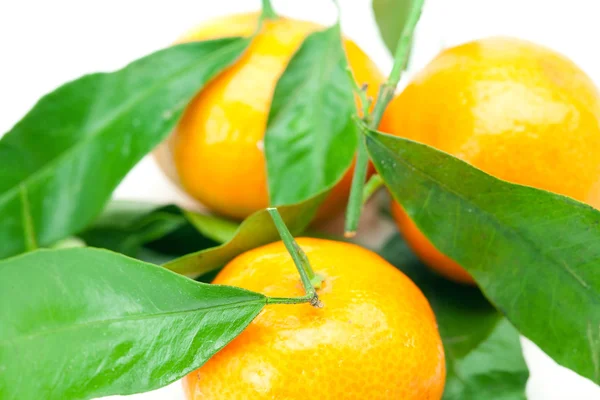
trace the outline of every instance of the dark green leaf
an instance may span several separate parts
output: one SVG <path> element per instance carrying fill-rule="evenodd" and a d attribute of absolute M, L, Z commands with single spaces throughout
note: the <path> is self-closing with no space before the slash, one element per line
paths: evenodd
<path fill-rule="evenodd" d="M 382 38 L 386 46 L 393 55 L 396 49 L 397 44 L 408 18 L 414 0 L 373 0 L 373 10 L 378 27 Z"/>
<path fill-rule="evenodd" d="M 89 246 L 107 249 L 133 257 L 137 257 L 140 250 L 145 244 L 161 238 L 185 226 L 187 221 L 181 214 L 160 208 L 154 205 L 117 202 L 109 203 L 106 212 L 90 227 L 78 235 Z M 127 208 L 136 205 L 140 208 L 132 208 L 129 214 Z"/>
<path fill-rule="evenodd" d="M 395 236 L 382 248 L 381 255 L 401 270 L 415 282 L 427 297 L 436 315 L 446 354 L 447 374 L 444 400 L 476 400 L 485 399 L 524 400 L 526 385 L 529 373 L 523 357 L 518 332 L 483 296 L 477 288 L 458 285 L 440 277 L 429 271 L 414 255 L 399 236 Z"/>
<path fill-rule="evenodd" d="M 247 46 L 249 39 L 230 38 L 218 40 L 183 44 L 163 50 L 143 58 L 116 72 L 93 74 L 68 83 L 42 98 L 26 116 L 0 140 L 0 245 L 0 259 L 38 246 L 47 246 L 84 228 L 102 209 L 116 186 L 133 165 L 169 134 L 185 107 L 194 94 L 213 77 L 236 60 Z"/>
<path fill-rule="evenodd" d="M 198 277 L 222 267 L 237 255 L 262 245 L 276 241 L 280 239 L 279 233 L 275 227 L 269 214 L 265 209 L 256 212 L 243 221 L 230 241 L 222 245 L 187 255 L 165 264 L 166 268 L 181 274 L 192 277 Z M 299 234 L 307 227 L 327 193 L 326 192 L 296 205 L 277 207 L 284 221 L 293 234 Z"/>
<path fill-rule="evenodd" d="M 357 131 L 352 119 L 355 107 L 351 83 L 346 72 L 347 65 L 338 25 L 309 35 L 292 59 L 277 84 L 270 111 L 265 139 L 265 148 L 270 204 L 275 205 L 296 204 L 331 188 L 344 174 L 350 166 L 357 146 Z"/>
<path fill-rule="evenodd" d="M 79 235 L 87 245 L 112 250 L 133 257 L 148 260 L 149 252 L 141 250 L 148 250 L 158 252 L 152 258 L 159 260 L 158 255 L 162 254 L 163 262 L 196 251 L 215 246 L 220 243 L 204 235 L 213 225 L 218 229 L 222 223 L 222 219 L 218 217 L 200 215 L 195 213 L 184 211 L 175 205 L 159 206 L 148 203 L 143 203 L 124 201 L 112 201 L 102 215 L 87 229 Z M 192 217 L 197 219 L 195 225 L 190 221 Z M 203 229 L 202 233 L 197 229 L 200 225 Z"/>
<path fill-rule="evenodd" d="M 162 268 L 104 250 L 82 248 L 61 250 L 40 250 L 0 262 L 0 389 L 0 396 L 3 400 L 20 399 L 84 399 L 114 394 L 127 394 L 152 390 L 174 381 L 200 366 L 241 332 L 261 310 L 265 303 L 265 296 L 237 288 L 198 283 Z"/>
<path fill-rule="evenodd" d="M 416 142 L 370 131 L 366 142 L 374 164 L 392 193 L 420 229 L 438 249 L 458 262 L 474 277 L 486 296 L 520 331 L 560 364 L 596 382 L 600 383 L 600 212 L 589 206 L 566 197 L 528 187 L 508 183 L 495 178 L 446 153 Z"/>

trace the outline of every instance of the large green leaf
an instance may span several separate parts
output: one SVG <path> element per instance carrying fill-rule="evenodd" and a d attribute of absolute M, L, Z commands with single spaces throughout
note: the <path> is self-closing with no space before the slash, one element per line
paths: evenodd
<path fill-rule="evenodd" d="M 401 270 L 415 282 L 427 297 L 435 313 L 444 346 L 446 357 L 447 373 L 444 400 L 476 400 L 485 399 L 524 400 L 526 385 L 529 373 L 523 357 L 518 332 L 483 296 L 477 288 L 463 286 L 453 283 L 434 274 L 417 259 L 399 236 L 394 236 L 381 251 L 381 255 Z"/>
<path fill-rule="evenodd" d="M 68 83 L 42 98 L 26 116 L 0 140 L 0 259 L 38 246 L 47 246 L 84 228 L 102 209 L 116 186 L 133 165 L 169 134 L 191 97 L 213 77 L 239 57 L 249 43 L 249 39 L 230 38 L 218 40 L 183 44 L 160 51 L 139 60 L 116 72 L 93 74 Z"/>
<path fill-rule="evenodd" d="M 271 106 L 265 138 L 265 150 L 270 201 L 272 205 L 294 204 L 305 200 L 332 187 L 350 167 L 357 145 L 357 131 L 352 119 L 355 108 L 352 86 L 346 72 L 347 65 L 338 25 L 309 35 L 292 59 L 277 84 Z"/>
<path fill-rule="evenodd" d="M 114 394 L 127 394 L 152 390 L 174 381 L 200 366 L 241 332 L 262 309 L 266 301 L 263 295 L 236 288 L 198 283 L 162 268 L 104 250 L 82 248 L 62 250 L 40 250 L 0 262 L 0 389 L 0 396 L 3 400 L 20 399 L 84 399 Z"/>
<path fill-rule="evenodd" d="M 187 255 L 167 263 L 163 266 L 173 271 L 191 277 L 198 277 L 221 267 L 236 256 L 244 252 L 265 244 L 271 243 L 280 239 L 279 233 L 273 223 L 270 215 L 265 209 L 256 212 L 243 221 L 231 239 L 222 245 Z M 293 234 L 299 234 L 307 227 L 327 193 L 327 191 L 304 202 L 294 205 L 277 207 L 284 221 Z"/>
<path fill-rule="evenodd" d="M 370 131 L 367 138 L 367 145 L 374 164 L 390 190 L 419 228 L 437 248 L 461 264 L 475 279 L 488 299 L 507 316 L 514 326 L 560 364 L 596 382 L 600 383 L 600 212 L 587 205 L 557 194 L 505 182 L 491 176 L 448 154 L 428 146 L 405 139 Z"/>
<path fill-rule="evenodd" d="M 386 46 L 393 55 L 395 51 L 398 41 L 401 36 L 412 7 L 415 0 L 373 0 L 373 12 L 382 38 Z"/>

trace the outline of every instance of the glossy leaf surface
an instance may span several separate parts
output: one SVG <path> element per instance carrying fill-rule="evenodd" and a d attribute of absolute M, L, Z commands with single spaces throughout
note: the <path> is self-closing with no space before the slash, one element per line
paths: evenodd
<path fill-rule="evenodd" d="M 310 34 L 293 57 L 277 84 L 271 106 L 265 138 L 265 150 L 270 201 L 273 206 L 296 204 L 333 187 L 350 167 L 357 145 L 357 131 L 352 119 L 355 108 L 352 86 L 346 72 L 347 63 L 338 26 L 334 26 L 323 31 Z"/>
<path fill-rule="evenodd" d="M 184 256 L 165 264 L 166 268 L 181 274 L 192 277 L 198 277 L 222 267 L 229 261 L 239 254 L 265 244 L 280 240 L 279 234 L 267 210 L 260 210 L 244 220 L 230 240 L 224 244 Z M 321 203 L 327 193 L 323 193 L 296 205 L 277 207 L 285 223 L 293 234 L 299 234 L 306 228 L 315 215 L 317 208 Z"/>
<path fill-rule="evenodd" d="M 61 250 L 40 250 L 0 262 L 0 389 L 2 400 L 43 398 L 48 400 L 83 399 L 114 394 L 127 394 L 148 391 L 175 381 L 201 365 L 242 331 L 262 309 L 266 301 L 263 295 L 236 288 L 198 283 L 162 268 L 104 250 L 82 248 Z"/>
<path fill-rule="evenodd" d="M 160 51 L 136 61 L 116 72 L 91 74 L 64 85 L 42 98 L 24 118 L 0 140 L 0 251 L 0 258 L 10 256 L 38 246 L 47 246 L 82 229 L 99 214 L 115 187 L 130 169 L 169 134 L 189 101 L 209 80 L 237 59 L 247 46 L 249 39 L 229 38 L 218 40 L 183 44 Z"/>
<path fill-rule="evenodd" d="M 598 383 L 600 376 L 600 211 L 564 196 L 499 180 L 446 153 L 416 142 L 371 131 L 366 140 L 373 163 L 390 190 L 419 228 L 437 248 L 458 262 L 474 277 L 486 296 L 511 322 L 516 328 L 560 364 Z"/>

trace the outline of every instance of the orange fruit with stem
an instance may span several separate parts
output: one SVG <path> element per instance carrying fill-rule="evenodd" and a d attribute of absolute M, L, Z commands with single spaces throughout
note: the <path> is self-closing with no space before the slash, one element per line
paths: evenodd
<path fill-rule="evenodd" d="M 449 153 L 488 173 L 504 180 L 562 194 L 600 208 L 600 95 L 590 78 L 570 60 L 547 48 L 522 40 L 501 37 L 478 40 L 445 50 L 426 66 L 390 104 L 383 119 L 380 130 L 427 144 Z M 396 220 L 407 242 L 428 265 L 442 274 L 459 282 L 473 283 L 472 277 L 456 262 L 438 251 L 420 231 L 399 205 L 395 204 L 393 209 Z"/>
<path fill-rule="evenodd" d="M 183 380 L 188 399 L 295 399 L 307 396 L 322 399 L 368 399 L 441 400 L 445 379 L 444 353 L 435 318 L 428 302 L 422 293 L 409 278 L 378 255 L 357 245 L 320 239 L 302 238 L 297 242 L 305 252 L 314 271 L 323 281 L 317 291 L 322 308 L 318 308 L 306 303 L 294 305 L 268 304 L 258 317 L 236 338 L 201 367 Z M 276 242 L 247 252 L 232 260 L 217 276 L 214 283 L 235 286 L 262 293 L 270 297 L 284 297 L 303 296 L 304 290 L 294 263 L 283 242 Z"/>
<path fill-rule="evenodd" d="M 295 52 L 309 34 L 324 28 L 318 24 L 281 17 L 273 20 L 265 20 L 262 27 L 240 60 L 209 83 L 195 98 L 187 108 L 180 122 L 171 136 L 157 151 L 157 158 L 163 170 L 189 194 L 210 209 L 220 214 L 237 219 L 241 219 L 260 209 L 268 206 L 266 167 L 263 142 L 272 98 L 276 84 Z M 196 41 L 235 36 L 250 36 L 256 32 L 260 13 L 249 13 L 229 16 L 213 20 L 189 32 L 182 38 L 180 42 Z M 375 97 L 379 86 L 385 81 L 379 70 L 364 52 L 352 40 L 344 40 L 348 62 L 358 83 L 368 83 L 368 94 Z M 332 191 L 322 206 L 319 216 L 323 218 L 342 209 L 348 195 L 351 179 L 350 171 Z"/>

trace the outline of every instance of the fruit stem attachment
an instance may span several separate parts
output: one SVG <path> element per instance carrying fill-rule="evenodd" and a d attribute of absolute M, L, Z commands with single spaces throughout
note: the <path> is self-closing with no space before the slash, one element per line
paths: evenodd
<path fill-rule="evenodd" d="M 405 68 L 413 39 L 413 34 L 422 12 L 424 0 L 415 0 L 410 11 L 406 24 L 398 41 L 395 53 L 393 68 L 386 82 L 380 86 L 375 105 L 373 111 L 369 117 L 365 116 L 362 117 L 370 129 L 377 129 L 380 123 L 387 106 L 392 99 L 398 83 Z M 344 236 L 349 237 L 355 236 L 362 210 L 363 200 L 363 193 L 369 160 L 365 142 L 365 137 L 361 135 L 352 183 L 350 195 L 346 213 L 345 230 Z"/>
<path fill-rule="evenodd" d="M 261 19 L 274 19 L 278 18 L 278 17 L 274 10 L 270 0 L 262 0 L 262 12 Z"/>
<path fill-rule="evenodd" d="M 282 298 L 272 297 L 268 298 L 267 303 L 272 304 L 295 304 L 307 302 L 316 307 L 322 307 L 322 303 L 319 301 L 316 289 L 320 287 L 323 281 L 323 278 L 314 273 L 306 255 L 294 239 L 277 209 L 278 208 L 267 208 L 275 226 L 277 229 L 283 242 L 291 256 L 300 275 L 302 284 L 306 292 L 305 296 L 294 298 Z"/>

